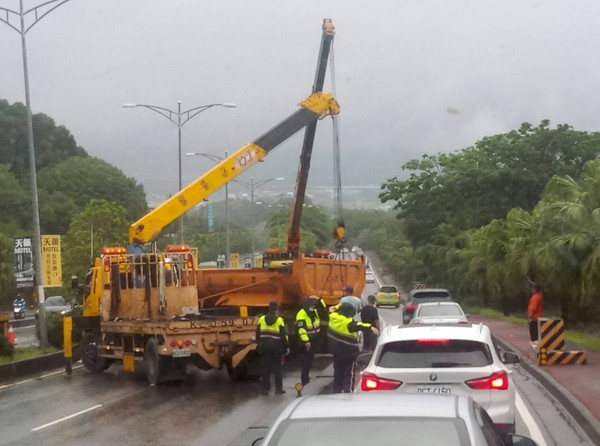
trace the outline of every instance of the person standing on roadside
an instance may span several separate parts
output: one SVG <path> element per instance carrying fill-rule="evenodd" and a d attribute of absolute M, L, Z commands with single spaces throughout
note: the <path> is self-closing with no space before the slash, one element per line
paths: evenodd
<path fill-rule="evenodd" d="M 275 383 L 275 394 L 280 395 L 285 393 L 282 384 L 282 356 L 289 354 L 288 339 L 283 318 L 278 315 L 278 303 L 275 301 L 270 301 L 268 309 L 268 313 L 260 317 L 256 329 L 256 337 L 257 349 L 260 355 L 261 360 L 262 378 L 262 394 L 267 395 L 270 389 L 270 375 L 273 371 Z"/>
<path fill-rule="evenodd" d="M 342 304 L 346 303 L 351 304 L 354 308 L 356 313 L 358 313 L 362 306 L 362 302 L 360 298 L 353 295 L 354 291 L 352 287 L 348 286 L 344 286 L 342 289 L 342 296 L 338 304 L 333 306 L 329 307 L 329 312 L 338 311 Z"/>
<path fill-rule="evenodd" d="M 529 324 L 530 338 L 532 342 L 538 341 L 538 319 L 543 316 L 543 299 L 544 297 L 542 287 L 536 284 L 535 284 L 533 288 L 533 292 L 529 300 L 528 307 L 528 314 Z"/>
<path fill-rule="evenodd" d="M 367 305 L 362 308 L 360 313 L 362 322 L 367 323 L 376 328 L 380 331 L 380 322 L 376 305 L 376 297 L 370 294 L 367 298 Z M 363 342 L 363 351 L 373 351 L 377 342 L 377 336 L 370 330 L 365 330 L 363 333 L 364 337 Z"/>
<path fill-rule="evenodd" d="M 304 299 L 303 306 L 296 315 L 296 322 L 299 339 L 302 343 L 302 356 L 301 383 L 304 387 L 310 380 L 309 373 L 312 366 L 317 345 L 317 339 L 320 329 L 320 318 L 316 307 L 321 304 L 321 300 L 316 296 L 309 296 Z"/>
<path fill-rule="evenodd" d="M 367 323 L 354 321 L 356 310 L 352 304 L 346 302 L 340 305 L 339 309 L 331 313 L 328 330 L 328 336 L 330 343 L 330 348 L 333 355 L 334 378 L 333 389 L 333 393 L 351 393 L 353 364 L 359 353 L 358 331 L 371 331 L 378 337 L 379 331 L 374 327 Z"/>

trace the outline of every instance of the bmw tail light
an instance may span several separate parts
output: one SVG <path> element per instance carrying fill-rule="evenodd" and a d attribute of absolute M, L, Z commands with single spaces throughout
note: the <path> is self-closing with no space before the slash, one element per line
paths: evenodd
<path fill-rule="evenodd" d="M 467 381 L 466 380 L 466 384 L 470 387 L 477 390 L 507 390 L 509 385 L 507 373 L 502 371 L 501 372 L 497 372 L 487 377 L 479 378 Z"/>
<path fill-rule="evenodd" d="M 408 304 L 405 309 L 410 312 L 414 312 L 416 308 L 416 305 L 412 304 Z"/>
<path fill-rule="evenodd" d="M 361 391 L 384 390 L 394 390 L 403 385 L 401 381 L 386 379 L 378 377 L 374 374 L 369 372 L 363 372 L 361 380 Z"/>

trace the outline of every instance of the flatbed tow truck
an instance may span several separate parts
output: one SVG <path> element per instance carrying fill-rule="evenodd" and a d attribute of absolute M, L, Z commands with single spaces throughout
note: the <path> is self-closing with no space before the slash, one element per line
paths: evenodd
<path fill-rule="evenodd" d="M 304 296 L 314 294 L 323 298 L 329 306 L 338 303 L 343 285 L 351 285 L 359 293 L 365 285 L 365 261 L 363 257 L 352 260 L 331 259 L 328 251 L 317 251 L 308 256 L 299 252 L 299 224 L 316 124 L 319 119 L 339 113 L 339 105 L 330 93 L 322 93 L 326 62 L 334 33 L 331 20 L 325 19 L 313 93 L 299 104 L 300 108 L 289 117 L 254 141 L 244 146 L 129 227 L 129 247 L 106 247 L 86 276 L 82 317 L 65 317 L 64 331 L 66 366 L 67 374 L 72 370 L 72 327 L 83 331 L 79 354 L 84 365 L 90 372 L 103 372 L 115 361 L 122 361 L 124 371 L 134 371 L 140 362 L 144 362 L 148 380 L 151 386 L 167 380 L 180 378 L 190 363 L 204 370 L 225 368 L 234 379 L 245 375 L 256 362 L 257 356 L 254 334 L 258 317 L 273 299 L 279 302 L 287 319 L 292 320 Z M 169 245 L 165 252 L 144 252 L 140 247 L 157 239 L 164 228 L 226 183 L 262 159 L 273 149 L 305 126 L 306 131 L 296 187 L 296 201 L 293 207 L 288 234 L 288 249 L 286 253 L 271 255 L 271 264 L 276 260 L 292 261 L 285 267 L 270 267 L 269 262 L 262 268 L 224 269 L 197 269 L 188 245 Z M 343 227 L 334 231 L 343 238 Z"/>

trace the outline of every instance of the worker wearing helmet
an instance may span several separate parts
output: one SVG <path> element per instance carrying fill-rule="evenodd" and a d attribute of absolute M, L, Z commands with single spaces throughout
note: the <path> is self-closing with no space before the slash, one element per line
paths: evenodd
<path fill-rule="evenodd" d="M 358 331 L 363 331 L 370 330 L 378 337 L 379 331 L 369 323 L 358 322 L 354 320 L 356 309 L 351 303 L 345 302 L 339 306 L 338 310 L 331 313 L 328 330 L 328 336 L 330 349 L 333 355 L 334 376 L 333 393 L 351 392 L 351 388 L 353 364 L 359 353 L 359 348 Z"/>
<path fill-rule="evenodd" d="M 315 351 L 317 347 L 317 341 L 320 330 L 321 321 L 317 307 L 324 305 L 323 301 L 316 296 L 312 295 L 304 299 L 302 307 L 296 315 L 296 324 L 299 338 L 303 347 L 301 375 L 301 382 L 304 387 L 310 380 L 309 373 L 313 363 Z"/>
<path fill-rule="evenodd" d="M 289 353 L 288 344 L 288 339 L 283 318 L 278 315 L 278 303 L 273 301 L 269 303 L 268 314 L 260 316 L 256 330 L 256 335 L 257 349 L 260 355 L 261 359 L 263 394 L 268 395 L 270 388 L 270 375 L 273 371 L 275 380 L 275 394 L 280 395 L 285 393 L 282 384 L 282 365 L 283 355 Z"/>

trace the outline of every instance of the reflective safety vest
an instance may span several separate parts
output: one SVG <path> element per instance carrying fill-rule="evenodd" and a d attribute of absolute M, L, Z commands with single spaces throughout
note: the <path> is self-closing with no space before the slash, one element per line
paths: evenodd
<path fill-rule="evenodd" d="M 298 311 L 296 318 L 296 322 L 298 330 L 298 334 L 302 342 L 306 343 L 310 341 L 315 337 L 319 330 L 320 326 L 320 319 L 315 309 L 314 314 L 314 322 L 308 313 L 304 308 Z"/>
<path fill-rule="evenodd" d="M 330 316 L 328 332 L 328 336 L 332 341 L 358 348 L 358 337 L 357 332 L 363 330 L 371 328 L 371 324 L 359 322 L 356 321 L 351 317 L 346 316 L 334 311 Z"/>
<path fill-rule="evenodd" d="M 267 324 L 265 314 L 259 318 L 258 326 L 260 330 L 260 339 L 273 339 L 278 341 L 282 341 L 281 331 L 281 327 L 285 327 L 284 321 L 282 317 L 277 317 L 276 321 L 272 325 Z M 284 341 L 282 342 L 287 342 L 287 334 Z M 256 340 L 259 341 L 259 339 Z"/>

